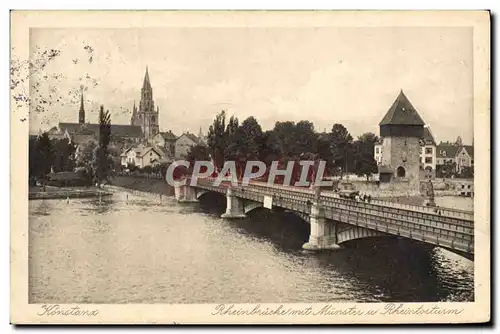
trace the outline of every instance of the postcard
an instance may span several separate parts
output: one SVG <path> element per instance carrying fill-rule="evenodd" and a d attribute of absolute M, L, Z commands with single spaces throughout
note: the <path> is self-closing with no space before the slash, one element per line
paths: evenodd
<path fill-rule="evenodd" d="M 476 323 L 490 321 L 490 12 L 479 11 L 11 11 L 10 115 L 11 125 L 11 323 L 16 324 L 341 324 Z"/>

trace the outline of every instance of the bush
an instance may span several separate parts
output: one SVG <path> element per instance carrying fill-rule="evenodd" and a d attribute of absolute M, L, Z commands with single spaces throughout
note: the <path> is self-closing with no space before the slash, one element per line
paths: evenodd
<path fill-rule="evenodd" d="M 47 185 L 58 187 L 63 187 L 70 186 L 68 187 L 83 186 L 89 186 L 89 180 L 84 171 L 79 171 L 77 172 L 68 172 L 52 173 L 48 175 L 47 181 Z"/>

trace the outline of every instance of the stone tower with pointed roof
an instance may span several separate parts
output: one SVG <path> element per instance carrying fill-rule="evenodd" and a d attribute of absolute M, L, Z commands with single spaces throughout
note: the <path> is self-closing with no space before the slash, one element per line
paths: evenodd
<path fill-rule="evenodd" d="M 155 111 L 153 96 L 153 92 L 150 80 L 148 71 L 148 67 L 146 67 L 146 71 L 143 83 L 141 90 L 141 98 L 139 104 L 139 108 L 136 107 L 135 102 L 134 103 L 133 111 L 131 121 L 131 125 L 138 125 L 142 127 L 144 139 L 150 139 L 154 136 L 159 132 L 159 110 L 158 106 Z"/>
<path fill-rule="evenodd" d="M 85 122 L 85 113 L 84 106 L 83 95 L 83 91 L 81 94 L 80 104 L 79 115 L 79 124 L 84 124 Z"/>
<path fill-rule="evenodd" d="M 381 182 L 386 181 L 398 181 L 410 194 L 418 194 L 420 187 L 420 151 L 421 153 L 420 140 L 424 134 L 424 122 L 402 90 L 379 124 L 380 128 L 380 136 L 382 137 L 381 168 L 379 169 Z"/>

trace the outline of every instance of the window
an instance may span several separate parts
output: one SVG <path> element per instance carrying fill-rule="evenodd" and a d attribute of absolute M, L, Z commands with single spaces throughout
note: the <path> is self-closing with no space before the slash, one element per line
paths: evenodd
<path fill-rule="evenodd" d="M 444 151 L 441 151 L 441 155 L 444 157 L 446 157 L 446 151 L 442 150 Z"/>
<path fill-rule="evenodd" d="M 404 168 L 400 166 L 400 167 L 397 168 L 397 176 L 400 177 L 405 177 L 405 170 Z"/>
<path fill-rule="evenodd" d="M 432 147 L 428 148 L 425 148 L 425 154 L 428 154 L 426 155 L 431 154 L 433 153 L 433 151 Z"/>
<path fill-rule="evenodd" d="M 378 155 L 379 151 L 379 147 L 376 147 L 375 150 L 375 151 Z"/>
<path fill-rule="evenodd" d="M 471 160 L 471 164 L 474 164 L 474 160 L 472 158 Z"/>
<path fill-rule="evenodd" d="M 432 157 L 425 157 L 425 163 L 430 164 L 434 163 L 433 162 L 433 161 Z"/>

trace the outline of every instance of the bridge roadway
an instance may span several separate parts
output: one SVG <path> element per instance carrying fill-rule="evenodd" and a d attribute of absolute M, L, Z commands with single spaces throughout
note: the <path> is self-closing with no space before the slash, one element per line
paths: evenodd
<path fill-rule="evenodd" d="M 239 201 L 243 212 L 236 213 L 235 217 L 242 216 L 255 208 L 262 207 L 265 197 L 272 198 L 272 206 L 291 211 L 298 215 L 311 224 L 311 237 L 315 234 L 314 244 L 322 246 L 321 238 L 326 238 L 335 244 L 366 237 L 389 235 L 404 237 L 416 241 L 442 247 L 472 259 L 474 252 L 474 231 L 473 212 L 439 207 L 429 207 L 413 205 L 408 205 L 372 199 L 370 203 L 339 197 L 334 191 L 323 191 L 316 199 L 313 189 L 279 185 L 269 185 L 263 182 L 253 181 L 247 186 L 229 186 L 229 183 L 223 183 L 216 187 L 212 185 L 215 179 L 209 178 L 199 179 L 195 187 L 197 190 L 196 199 L 208 191 L 228 195 L 228 207 L 226 217 L 232 218 L 231 213 L 235 201 Z M 230 195 L 233 203 L 229 205 L 230 199 Z"/>

